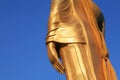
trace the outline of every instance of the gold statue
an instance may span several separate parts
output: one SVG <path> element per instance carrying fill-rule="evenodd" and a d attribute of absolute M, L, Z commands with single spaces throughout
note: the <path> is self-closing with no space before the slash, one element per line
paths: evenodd
<path fill-rule="evenodd" d="M 108 52 L 104 39 L 104 19 L 102 14 L 100 10 L 92 0 L 52 0 L 51 9 L 49 20 L 48 29 L 48 35 L 47 33 L 46 43 L 48 51 L 48 55 L 51 62 L 54 67 L 58 72 L 63 73 L 65 72 L 67 80 L 117 80 L 117 78 L 114 70 L 108 58 Z"/>

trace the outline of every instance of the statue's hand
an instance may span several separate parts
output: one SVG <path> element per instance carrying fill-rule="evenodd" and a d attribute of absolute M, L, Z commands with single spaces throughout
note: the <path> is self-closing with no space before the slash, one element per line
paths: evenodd
<path fill-rule="evenodd" d="M 64 68 L 62 64 L 60 63 L 57 52 L 55 48 L 55 43 L 54 42 L 50 42 L 47 44 L 48 54 L 49 59 L 53 66 L 58 72 L 63 73 L 64 73 Z"/>

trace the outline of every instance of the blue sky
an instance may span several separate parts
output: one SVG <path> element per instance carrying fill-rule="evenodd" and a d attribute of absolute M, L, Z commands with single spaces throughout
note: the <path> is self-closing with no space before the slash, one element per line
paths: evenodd
<path fill-rule="evenodd" d="M 51 65 L 48 59 L 45 43 L 45 39 L 47 31 L 47 25 L 50 8 L 50 1 L 52 0 L 0 0 L 0 80 L 65 80 L 65 75 L 62 75 L 56 72 Z M 114 67 L 118 76 L 119 79 L 120 77 L 120 56 L 119 52 L 120 48 L 120 14 L 120 8 L 119 10 L 120 4 L 120 0 L 96 0 L 94 1 L 98 4 L 102 11 L 105 17 L 106 25 L 106 41 L 110 54 L 110 60 Z"/>

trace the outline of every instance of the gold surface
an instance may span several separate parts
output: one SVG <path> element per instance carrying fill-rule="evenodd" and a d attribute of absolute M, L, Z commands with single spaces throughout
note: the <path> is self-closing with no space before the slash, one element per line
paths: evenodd
<path fill-rule="evenodd" d="M 48 29 L 48 33 L 46 39 L 46 43 L 48 51 L 48 56 L 53 66 L 58 72 L 63 73 L 65 72 L 67 80 L 117 80 L 116 74 L 108 58 L 108 50 L 107 50 L 104 38 L 104 18 L 100 10 L 96 5 L 95 3 L 94 3 L 90 0 L 52 0 L 51 6 L 51 10 L 49 18 Z M 60 60 L 61 58 L 61 62 Z"/>

